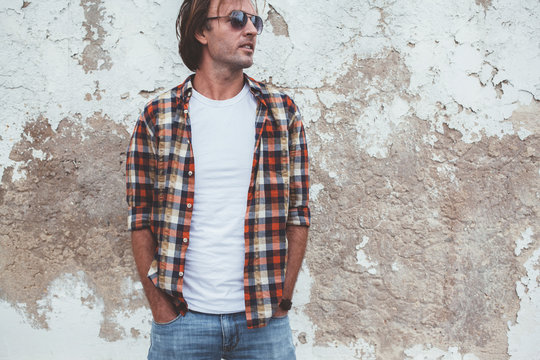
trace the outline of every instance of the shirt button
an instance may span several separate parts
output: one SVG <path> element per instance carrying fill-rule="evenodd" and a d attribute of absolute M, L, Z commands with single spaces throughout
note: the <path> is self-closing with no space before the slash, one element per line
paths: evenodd
<path fill-rule="evenodd" d="M 188 238 L 183 238 L 183 242 L 186 243 L 188 242 Z"/>
<path fill-rule="evenodd" d="M 190 203 L 188 203 L 187 206 L 188 209 L 191 209 L 192 208 L 192 204 Z"/>
<path fill-rule="evenodd" d="M 183 277 L 184 273 L 183 272 L 179 272 L 179 276 L 182 277 Z"/>
<path fill-rule="evenodd" d="M 193 174 L 192 170 L 191 172 L 190 170 L 188 173 L 189 176 L 192 176 Z"/>

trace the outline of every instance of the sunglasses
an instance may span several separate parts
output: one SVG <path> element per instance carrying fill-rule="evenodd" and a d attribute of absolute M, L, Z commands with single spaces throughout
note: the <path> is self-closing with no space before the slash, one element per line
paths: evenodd
<path fill-rule="evenodd" d="M 210 17 L 205 20 L 211 20 L 223 18 L 227 18 L 230 20 L 231 26 L 235 29 L 239 30 L 243 29 L 246 25 L 249 18 L 253 24 L 257 31 L 257 34 L 261 34 L 263 29 L 263 22 L 262 18 L 256 15 L 249 14 L 244 12 L 240 10 L 233 10 L 230 15 L 226 16 L 222 16 Z"/>

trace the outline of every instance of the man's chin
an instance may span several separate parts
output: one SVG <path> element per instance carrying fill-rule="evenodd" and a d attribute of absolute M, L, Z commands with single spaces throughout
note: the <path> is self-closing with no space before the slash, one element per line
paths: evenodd
<path fill-rule="evenodd" d="M 229 62 L 229 64 L 228 64 L 231 69 L 245 69 L 251 67 L 253 64 L 253 58 L 249 57 L 251 58 L 243 58 L 241 59 L 237 58 L 233 61 Z"/>
<path fill-rule="evenodd" d="M 253 64 L 253 59 L 249 59 L 251 60 L 248 60 L 244 62 L 243 61 L 242 67 L 244 68 L 248 68 L 252 66 Z"/>
<path fill-rule="evenodd" d="M 248 68 L 252 66 L 253 64 L 253 53 L 249 54 L 243 54 L 243 56 L 240 56 L 237 58 L 240 64 L 243 68 Z"/>

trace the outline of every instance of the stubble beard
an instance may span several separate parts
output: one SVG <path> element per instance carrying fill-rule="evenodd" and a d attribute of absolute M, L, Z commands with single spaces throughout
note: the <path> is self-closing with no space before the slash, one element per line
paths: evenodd
<path fill-rule="evenodd" d="M 221 63 L 222 68 L 228 68 L 229 70 L 234 72 L 243 70 L 252 66 L 254 62 L 253 57 L 254 53 L 249 54 L 245 52 L 239 48 L 233 51 L 218 48 L 215 52 L 214 62 Z"/>
<path fill-rule="evenodd" d="M 243 70 L 248 68 L 252 66 L 253 64 L 253 57 L 247 58 L 242 57 L 244 56 L 239 56 L 239 57 L 235 59 L 231 59 L 231 61 L 229 61 L 229 65 L 232 70 Z"/>

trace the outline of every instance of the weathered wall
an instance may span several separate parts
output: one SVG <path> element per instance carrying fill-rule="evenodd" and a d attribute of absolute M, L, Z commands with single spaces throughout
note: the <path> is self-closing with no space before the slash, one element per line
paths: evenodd
<path fill-rule="evenodd" d="M 311 152 L 313 225 L 305 264 L 298 286 L 291 318 L 299 359 L 482 359 L 539 359 L 540 317 L 539 165 L 540 107 L 540 4 L 537 0 L 369 1 L 261 0 L 257 2 L 266 27 L 259 40 L 255 66 L 247 72 L 290 93 L 302 109 Z M 181 82 L 188 73 L 176 53 L 174 22 L 180 1 L 159 2 L 144 0 L 17 1 L 0 0 L 0 96 L 3 100 L 0 129 L 0 359 L 143 359 L 147 350 L 150 315 L 134 270 L 125 218 L 123 174 L 126 145 L 139 111 L 150 97 Z"/>

